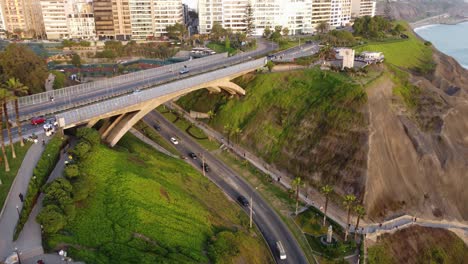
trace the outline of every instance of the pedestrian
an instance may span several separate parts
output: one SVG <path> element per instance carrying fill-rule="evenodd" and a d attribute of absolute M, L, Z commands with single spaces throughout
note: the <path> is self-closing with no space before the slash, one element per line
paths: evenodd
<path fill-rule="evenodd" d="M 22 193 L 20 193 L 19 196 L 21 202 L 23 203 L 24 201 L 24 197 Z"/>
<path fill-rule="evenodd" d="M 45 139 L 42 139 L 42 145 L 45 146 Z"/>
<path fill-rule="evenodd" d="M 279 183 L 281 178 L 281 177 L 279 176 L 277 180 Z"/>

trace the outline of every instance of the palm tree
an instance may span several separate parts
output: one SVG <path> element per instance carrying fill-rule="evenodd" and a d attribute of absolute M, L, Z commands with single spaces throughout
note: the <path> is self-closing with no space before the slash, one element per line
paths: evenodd
<path fill-rule="evenodd" d="M 296 189 L 296 204 L 295 213 L 297 216 L 298 212 L 298 208 L 299 192 L 299 188 L 303 186 L 304 184 L 304 183 L 300 177 L 296 177 L 292 182 L 292 187 L 293 185 Z"/>
<path fill-rule="evenodd" d="M 28 93 L 28 87 L 22 84 L 18 79 L 14 78 L 10 78 L 5 84 L 5 88 L 11 92 L 14 96 L 15 102 L 14 100 L 15 105 L 16 123 L 16 124 L 18 128 L 18 133 L 20 140 L 21 147 L 22 146 L 24 146 L 24 141 L 23 141 L 21 124 L 19 121 L 19 110 L 18 97 L 25 95 Z"/>
<path fill-rule="evenodd" d="M 242 130 L 238 127 L 237 126 L 233 128 L 233 134 L 236 135 L 236 142 L 239 143 L 239 137 L 242 132 Z"/>
<path fill-rule="evenodd" d="M 357 216 L 357 220 L 355 228 L 355 240 L 356 240 L 358 232 L 356 231 L 358 231 L 360 219 L 366 214 L 365 208 L 361 205 L 357 205 L 354 209 L 355 212 Z"/>
<path fill-rule="evenodd" d="M 230 143 L 230 137 L 232 134 L 233 129 L 231 125 L 230 124 L 226 124 L 225 126 L 224 124 L 224 131 L 227 135 L 228 139 L 228 146 Z"/>
<path fill-rule="evenodd" d="M 328 204 L 330 192 L 331 194 L 333 191 L 333 187 L 329 185 L 325 185 L 319 190 L 324 194 L 325 198 L 324 215 L 323 223 L 324 227 L 326 223 L 327 211 Z"/>
<path fill-rule="evenodd" d="M 347 221 L 345 237 L 345 241 L 347 241 L 348 235 L 349 234 L 350 218 L 351 211 L 354 205 L 356 198 L 353 194 L 349 194 L 344 197 L 343 205 L 347 208 Z"/>
<path fill-rule="evenodd" d="M 6 172 L 10 171 L 9 165 L 8 158 L 6 154 L 5 146 L 4 141 L 3 128 L 0 134 L 0 140 L 3 157 L 3 159 L 5 163 L 5 170 Z M 3 127 L 3 107 L 0 106 L 0 127 L 4 128 Z M 0 101 L 3 102 L 3 97 L 7 95 L 6 91 L 4 89 L 0 89 Z"/>
<path fill-rule="evenodd" d="M 13 97 L 8 91 L 4 89 L 0 89 L 1 90 L 3 90 L 0 93 L 0 98 L 2 102 L 3 110 L 5 116 L 7 132 L 9 140 L 13 158 L 16 158 L 16 155 L 14 147 L 11 133 L 11 129 L 9 121 L 8 110 L 7 106 L 9 101 L 11 101 L 11 100 Z"/>
<path fill-rule="evenodd" d="M 322 34 L 328 31 L 329 29 L 329 24 L 327 22 L 323 21 L 319 23 L 316 28 L 318 32 L 319 31 Z"/>

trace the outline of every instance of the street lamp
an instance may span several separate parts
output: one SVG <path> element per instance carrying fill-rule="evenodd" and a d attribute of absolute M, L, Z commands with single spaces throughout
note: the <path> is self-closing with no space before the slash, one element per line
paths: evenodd
<path fill-rule="evenodd" d="M 20 206 L 16 205 L 16 208 L 19 219 L 20 218 L 20 214 L 19 207 Z"/>
<path fill-rule="evenodd" d="M 251 194 L 250 205 L 250 228 L 252 228 L 253 222 L 253 192 L 254 192 L 253 190 Z M 255 187 L 255 190 L 259 189 L 257 188 L 259 187 Z"/>
<path fill-rule="evenodd" d="M 20 264 L 22 263 L 20 257 L 21 252 L 19 251 L 17 247 L 16 246 L 14 252 L 15 252 L 17 256 L 18 262 Z M 17 207 L 18 209 L 18 206 Z"/>

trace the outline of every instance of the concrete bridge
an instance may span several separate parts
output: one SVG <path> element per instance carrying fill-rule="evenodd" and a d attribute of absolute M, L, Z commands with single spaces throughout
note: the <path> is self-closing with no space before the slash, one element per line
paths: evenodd
<path fill-rule="evenodd" d="M 63 112 L 56 115 L 60 127 L 65 129 L 85 124 L 89 127 L 94 126 L 100 120 L 104 121 L 100 131 L 103 140 L 111 146 L 114 146 L 127 131 L 139 120 L 152 110 L 161 104 L 196 90 L 206 88 L 212 91 L 218 92 L 224 90 L 232 94 L 245 94 L 244 89 L 231 82 L 231 80 L 252 71 L 264 66 L 266 62 L 266 57 L 261 59 L 253 60 L 198 75 L 152 87 L 141 91 L 128 94 L 102 101 Z"/>

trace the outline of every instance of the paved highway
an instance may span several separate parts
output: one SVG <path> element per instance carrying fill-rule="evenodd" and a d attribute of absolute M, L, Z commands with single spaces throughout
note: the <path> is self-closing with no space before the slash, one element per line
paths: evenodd
<path fill-rule="evenodd" d="M 213 156 L 210 152 L 206 151 L 187 135 L 170 122 L 166 120 L 163 116 L 154 110 L 144 117 L 145 121 L 152 125 L 159 124 L 161 128 L 160 134 L 167 140 L 171 137 L 175 137 L 179 139 L 179 144 L 174 146 L 186 157 L 191 152 L 204 154 L 206 164 L 208 164 L 211 170 L 205 175 L 216 184 L 231 198 L 236 202 L 238 196 L 242 195 L 249 199 L 253 197 L 254 220 L 262 233 L 270 248 L 277 263 L 283 263 L 300 264 L 308 262 L 298 243 L 277 214 L 259 194 L 239 176 L 225 164 Z M 276 245 L 276 241 L 281 241 L 285 249 L 287 256 L 287 260 L 280 260 Z M 187 161 L 199 170 L 201 169 L 201 159 L 193 160 L 188 157 Z M 247 213 L 249 213 L 247 206 L 242 209 Z"/>

